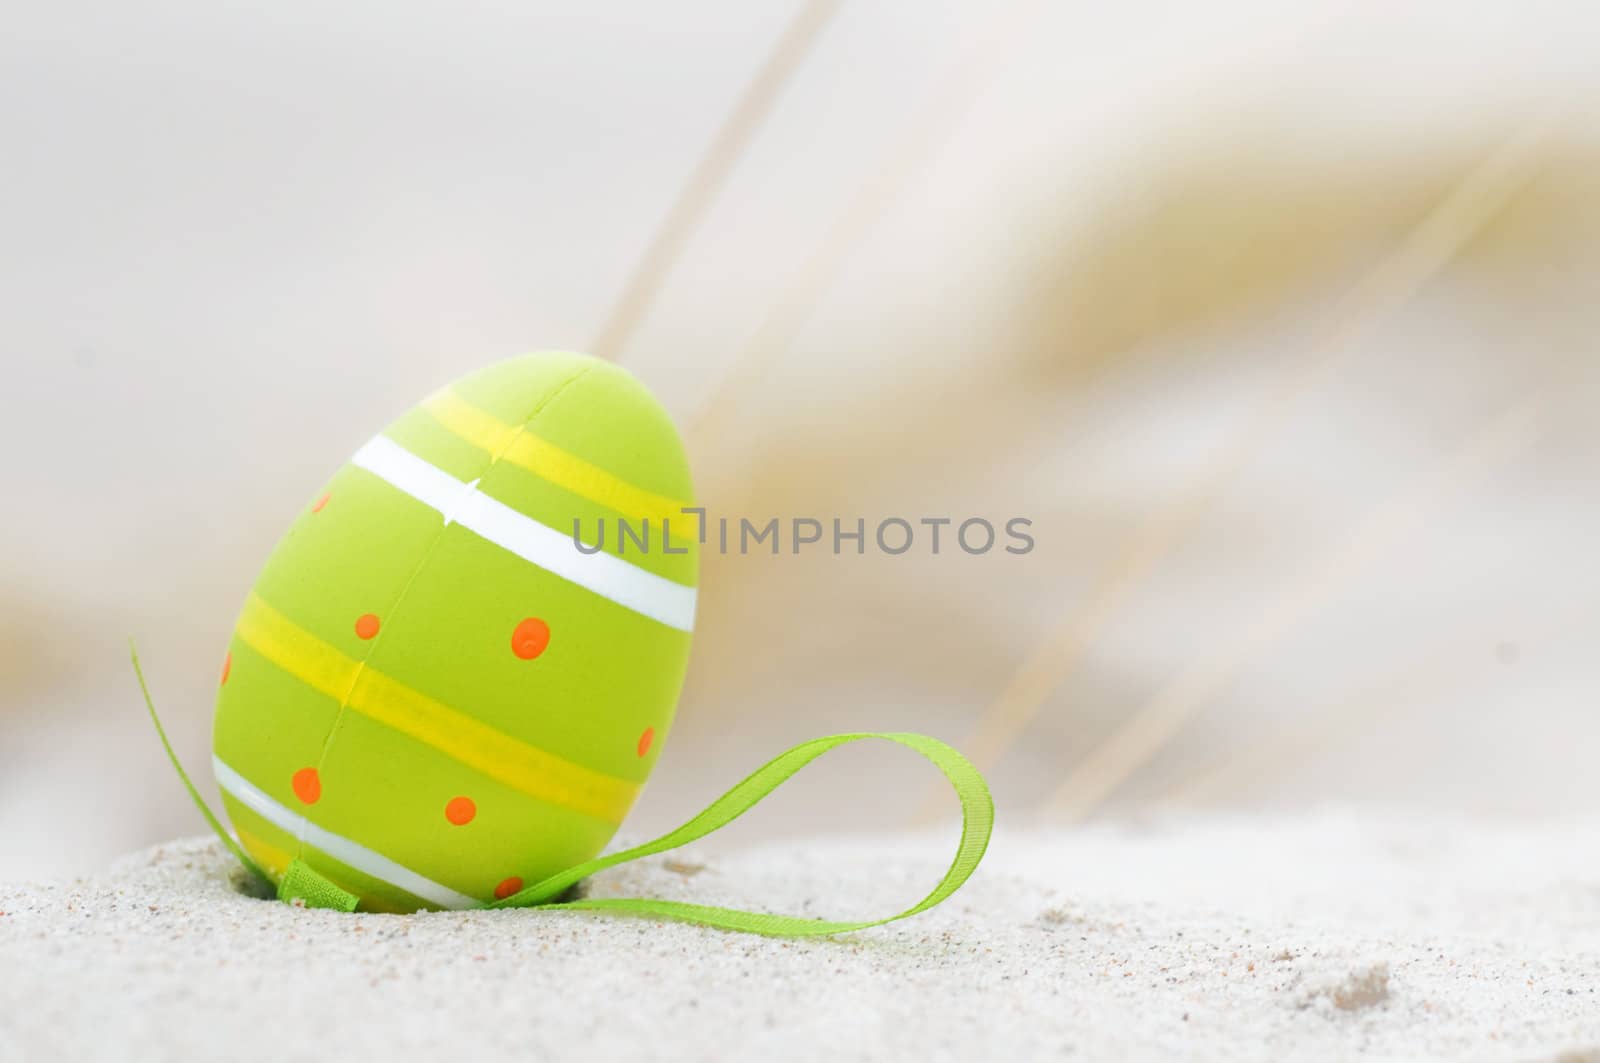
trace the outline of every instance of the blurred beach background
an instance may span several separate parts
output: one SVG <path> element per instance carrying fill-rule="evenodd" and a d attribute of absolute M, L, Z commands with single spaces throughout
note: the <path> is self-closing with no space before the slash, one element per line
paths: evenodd
<path fill-rule="evenodd" d="M 663 760 L 625 831 L 635 837 L 672 824 L 784 746 L 830 730 L 911 729 L 956 742 L 988 771 L 1003 822 L 1049 825 L 1175 809 L 1307 809 L 1332 803 L 1524 821 L 1599 812 L 1600 470 L 1600 13 L 1590 4 L 1343 4 L 619 3 L 218 5 L 186 2 L 62 3 L 14 12 L 0 41 L 0 274 L 6 302 L 0 352 L 0 879 L 79 873 L 158 840 L 203 830 L 151 733 L 126 655 L 134 636 L 177 749 L 206 787 L 215 678 L 238 605 L 291 516 L 365 439 L 439 385 L 492 360 L 543 347 L 603 352 L 641 376 L 686 429 L 703 504 L 731 516 L 1031 518 L 1032 553 L 705 557 L 692 673 Z M 915 825 L 943 813 L 925 765 L 852 751 L 777 795 L 730 839 Z"/>

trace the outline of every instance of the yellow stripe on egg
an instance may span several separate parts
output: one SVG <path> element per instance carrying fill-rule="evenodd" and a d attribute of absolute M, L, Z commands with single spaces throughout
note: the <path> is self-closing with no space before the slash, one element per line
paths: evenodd
<path fill-rule="evenodd" d="M 432 698 L 352 658 L 297 625 L 252 592 L 247 600 L 236 631 L 240 639 L 285 672 L 363 716 L 426 744 L 462 764 L 531 797 L 615 824 L 620 823 L 639 791 L 639 784 L 601 773 L 528 744 Z"/>
<path fill-rule="evenodd" d="M 632 522 L 648 521 L 655 524 L 666 518 L 681 518 L 688 502 L 642 489 L 528 431 L 521 426 L 508 425 L 447 389 L 427 400 L 422 407 L 448 431 L 493 457 L 518 467 L 590 501 L 602 505 Z"/>
<path fill-rule="evenodd" d="M 293 857 L 286 851 L 269 843 L 259 836 L 235 825 L 235 832 L 240 842 L 247 848 L 264 870 L 276 879 L 283 877 Z"/>

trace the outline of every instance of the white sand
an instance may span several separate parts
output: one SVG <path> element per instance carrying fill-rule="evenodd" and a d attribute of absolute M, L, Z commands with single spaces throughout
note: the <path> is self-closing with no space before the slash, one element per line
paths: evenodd
<path fill-rule="evenodd" d="M 834 941 L 791 942 L 597 915 L 508 912 L 385 917 L 299 910 L 235 893 L 228 860 L 211 841 L 176 842 L 127 859 L 109 873 L 71 883 L 0 888 L 0 1059 L 371 1059 L 421 1051 L 439 1058 L 1020 1058 L 1331 1058 L 1573 1060 L 1600 1048 L 1600 853 L 1588 827 L 1441 826 L 1335 813 L 1302 819 L 1167 822 L 1053 835 L 1001 835 L 976 878 L 947 905 L 916 919 Z M 725 855 L 677 856 L 702 870 L 657 859 L 605 875 L 593 888 L 832 915 L 878 912 L 919 895 L 943 869 L 944 838 L 817 840 Z"/>

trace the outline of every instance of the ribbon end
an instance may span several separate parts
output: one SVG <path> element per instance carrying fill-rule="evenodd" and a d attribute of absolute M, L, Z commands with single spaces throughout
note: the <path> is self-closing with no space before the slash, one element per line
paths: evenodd
<path fill-rule="evenodd" d="M 296 858 L 291 861 L 278 886 L 277 895 L 279 900 L 297 907 L 328 909 L 343 912 L 354 912 L 360 898 L 341 888 L 313 869 L 301 859 Z"/>

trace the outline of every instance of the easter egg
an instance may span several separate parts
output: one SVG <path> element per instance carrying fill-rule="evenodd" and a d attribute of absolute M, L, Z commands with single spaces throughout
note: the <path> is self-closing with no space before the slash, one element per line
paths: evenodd
<path fill-rule="evenodd" d="M 696 599 L 697 535 L 691 480 L 681 441 L 663 409 L 633 376 L 609 363 L 570 353 L 538 353 L 506 361 L 465 377 L 418 405 L 365 444 L 307 503 L 269 559 L 245 602 L 221 669 L 214 733 L 214 769 L 238 839 L 268 875 L 280 879 L 295 859 L 357 898 L 366 910 L 479 907 L 595 856 L 610 839 L 640 791 L 669 732 L 687 664 Z"/>

